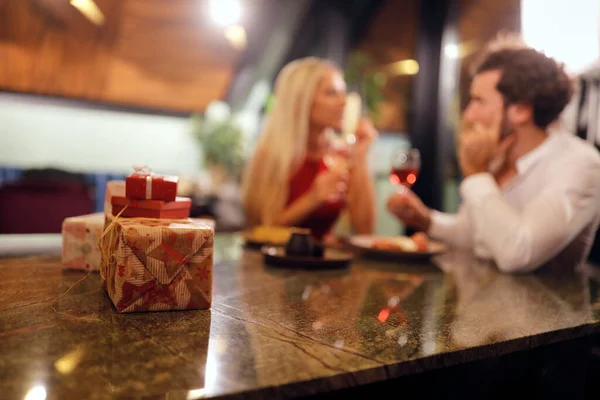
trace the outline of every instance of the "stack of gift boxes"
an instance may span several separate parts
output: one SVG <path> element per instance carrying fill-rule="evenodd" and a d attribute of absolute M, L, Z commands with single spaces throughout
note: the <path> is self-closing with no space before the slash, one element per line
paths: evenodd
<path fill-rule="evenodd" d="M 209 308 L 211 302 L 214 228 L 212 221 L 190 218 L 191 199 L 176 196 L 178 177 L 153 174 L 147 170 L 138 170 L 122 181 L 110 181 L 107 185 L 104 214 L 100 213 L 68 218 L 63 223 L 63 267 L 71 269 L 96 270 L 100 272 L 103 284 L 117 311 L 122 312 L 153 311 Z"/>

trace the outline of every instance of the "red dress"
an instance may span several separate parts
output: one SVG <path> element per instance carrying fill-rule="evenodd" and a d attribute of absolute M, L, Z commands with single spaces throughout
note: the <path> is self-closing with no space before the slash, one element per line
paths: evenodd
<path fill-rule="evenodd" d="M 310 229 L 314 237 L 319 241 L 328 234 L 345 206 L 345 199 L 340 200 L 324 202 L 302 221 L 294 226 Z M 287 206 L 291 205 L 296 200 L 309 191 L 316 177 L 321 172 L 329 170 L 323 160 L 311 160 L 307 159 L 293 175 L 290 181 Z"/>

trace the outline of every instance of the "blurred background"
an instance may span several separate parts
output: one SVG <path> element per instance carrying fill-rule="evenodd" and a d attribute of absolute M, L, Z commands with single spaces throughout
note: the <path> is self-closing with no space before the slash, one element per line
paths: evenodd
<path fill-rule="evenodd" d="M 591 0 L 335 0 L 0 0 L 0 233 L 31 233 L 60 232 L 60 223 L 65 216 L 103 211 L 105 182 L 133 173 L 132 165 L 149 165 L 154 172 L 180 175 L 179 194 L 194 198 L 193 216 L 215 216 L 219 230 L 239 230 L 244 222 L 239 200 L 240 176 L 272 101 L 273 82 L 280 69 L 290 60 L 311 55 L 331 59 L 344 69 L 350 90 L 358 91 L 382 136 L 371 151 L 371 164 L 376 183 L 379 210 L 376 234 L 397 234 L 403 228 L 385 213 L 384 204 L 393 187 L 388 181 L 390 151 L 411 144 L 421 149 L 423 164 L 415 190 L 429 206 L 455 212 L 458 203 L 457 182 L 460 178 L 455 157 L 455 130 L 469 87 L 468 65 L 486 42 L 502 31 L 522 34 L 526 42 L 565 62 L 575 81 L 589 80 L 598 89 L 599 0 Z M 597 142 L 600 130 L 581 126 L 576 100 L 563 118 L 575 133 Z M 339 232 L 347 230 L 342 219 Z"/>

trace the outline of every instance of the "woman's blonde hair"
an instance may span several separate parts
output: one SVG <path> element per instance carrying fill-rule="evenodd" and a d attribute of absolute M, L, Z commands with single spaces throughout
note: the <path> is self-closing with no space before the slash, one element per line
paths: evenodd
<path fill-rule="evenodd" d="M 242 193 L 242 199 L 246 215 L 247 226 L 266 225 L 275 225 L 287 201 L 289 189 L 289 180 L 293 172 L 304 160 L 307 144 L 311 109 L 316 88 L 325 71 L 336 67 L 328 61 L 311 57 L 294 60 L 286 65 L 279 74 L 275 82 L 274 103 L 266 119 L 265 125 L 261 132 L 255 152 L 244 174 Z"/>

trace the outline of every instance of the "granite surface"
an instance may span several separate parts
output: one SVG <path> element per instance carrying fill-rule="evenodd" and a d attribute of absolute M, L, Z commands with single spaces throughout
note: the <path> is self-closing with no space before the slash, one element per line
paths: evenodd
<path fill-rule="evenodd" d="M 477 261 L 467 254 L 447 253 L 430 264 L 414 265 L 356 259 L 349 269 L 312 271 L 265 267 L 257 250 L 244 250 L 236 235 L 217 235 L 215 251 L 214 298 L 212 310 L 117 314 L 101 286 L 99 275 L 60 270 L 57 256 L 38 256 L 0 259 L 0 399 L 21 399 L 45 393 L 47 399 L 190 399 L 228 397 L 285 398 L 321 393 L 522 350 L 600 332 L 600 284 L 585 272 L 573 273 L 544 272 L 534 275 L 512 276 L 499 274 L 494 267 Z"/>

